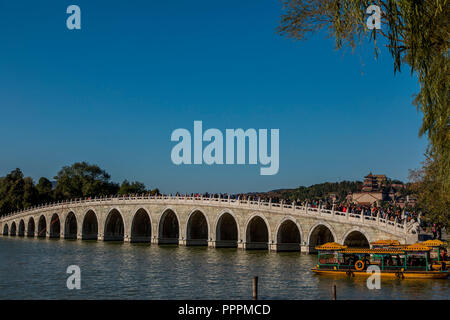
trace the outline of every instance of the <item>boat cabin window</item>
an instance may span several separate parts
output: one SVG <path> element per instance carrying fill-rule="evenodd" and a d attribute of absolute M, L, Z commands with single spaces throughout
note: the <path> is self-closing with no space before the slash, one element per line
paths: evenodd
<path fill-rule="evenodd" d="M 323 251 L 324 252 L 319 252 L 318 259 L 319 257 L 319 263 L 322 264 L 335 264 L 339 263 L 338 260 L 338 253 L 334 252 L 335 251 L 331 252 Z"/>
<path fill-rule="evenodd" d="M 425 267 L 427 262 L 425 256 L 426 255 L 415 254 L 414 255 L 410 255 L 408 256 L 407 265 L 413 267 Z"/>

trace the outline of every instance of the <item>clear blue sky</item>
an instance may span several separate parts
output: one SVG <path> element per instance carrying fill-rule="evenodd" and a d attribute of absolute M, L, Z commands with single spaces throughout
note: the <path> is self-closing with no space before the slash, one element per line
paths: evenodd
<path fill-rule="evenodd" d="M 124 179 L 143 181 L 149 188 L 159 187 L 162 192 L 236 192 L 259 191 L 325 182 L 361 179 L 370 171 L 406 181 L 409 169 L 420 167 L 426 147 L 426 138 L 417 138 L 421 117 L 411 103 L 413 94 L 418 91 L 417 81 L 407 69 L 394 77 L 391 57 L 385 52 L 375 61 L 370 45 L 356 52 L 334 50 L 334 40 L 319 34 L 304 42 L 296 42 L 276 34 L 282 3 L 268 0 L 226 1 L 81 1 L 12 1 L 0 0 L 0 176 L 17 167 L 36 180 L 41 176 L 52 178 L 62 166 L 83 160 L 100 165 L 118 182 Z M 204 128 L 275 128 L 280 128 L 280 170 L 276 176 L 259 176 L 259 165 L 233 166 L 176 166 L 171 162 L 170 153 L 174 143 L 170 141 L 170 133 L 178 127 L 192 130 L 194 120 L 202 120 Z M 66 28 L 66 7 L 71 4 L 80 5 L 82 13 L 82 30 L 72 32 Z"/>

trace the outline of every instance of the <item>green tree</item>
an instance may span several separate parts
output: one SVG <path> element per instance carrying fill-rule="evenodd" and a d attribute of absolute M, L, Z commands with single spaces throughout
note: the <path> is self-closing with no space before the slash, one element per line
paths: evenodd
<path fill-rule="evenodd" d="M 23 201 L 24 187 L 25 185 L 22 171 L 18 168 L 17 168 L 1 179 L 0 186 L 0 212 L 2 215 L 10 213 L 10 212 L 23 209 Z"/>
<path fill-rule="evenodd" d="M 27 176 L 24 180 L 23 201 L 23 208 L 31 207 L 32 206 L 37 204 L 39 199 L 39 195 L 38 191 L 33 182 L 32 178 L 28 177 Z"/>
<path fill-rule="evenodd" d="M 409 66 L 412 74 L 416 74 L 420 84 L 420 89 L 413 102 L 423 115 L 422 125 L 419 131 L 420 135 L 427 134 L 430 143 L 427 152 L 428 159 L 422 175 L 424 183 L 419 185 L 424 187 L 420 201 L 429 204 L 434 201 L 442 205 L 447 203 L 446 196 L 450 191 L 450 110 L 448 102 L 449 92 L 449 37 L 450 25 L 448 21 L 450 7 L 447 0 L 420 1 L 406 0 L 289 0 L 284 0 L 284 11 L 279 29 L 280 34 L 300 40 L 306 39 L 308 35 L 326 28 L 330 35 L 335 38 L 337 48 L 348 47 L 354 48 L 368 38 L 375 44 L 375 56 L 379 53 L 379 43 L 386 47 L 393 59 L 395 72 L 400 71 L 405 64 Z M 379 6 L 382 11 L 381 30 L 368 30 L 366 23 L 368 16 L 365 11 L 372 4 Z M 434 204 L 426 209 L 426 213 L 438 220 L 448 207 L 437 208 Z M 434 181 L 433 188 L 427 182 Z M 429 192 L 430 188 L 434 190 L 434 194 Z M 431 198 L 425 200 L 424 195 Z"/>
<path fill-rule="evenodd" d="M 110 181 L 110 175 L 98 166 L 89 164 L 85 162 L 75 163 L 72 165 L 63 167 L 54 178 L 56 181 L 55 196 L 59 199 L 67 199 L 91 196 L 91 197 L 108 195 L 112 194 L 116 194 L 119 188 L 118 185 Z"/>
<path fill-rule="evenodd" d="M 296 189 L 289 189 L 278 191 L 273 191 L 271 192 L 275 197 L 288 198 L 292 200 L 298 200 L 302 201 L 309 200 L 320 200 L 328 197 L 332 194 L 336 194 L 339 200 L 343 201 L 350 192 L 355 192 L 360 190 L 362 186 L 362 182 L 358 181 L 344 181 L 333 183 L 329 182 L 308 186 L 310 187 L 301 186 Z"/>
<path fill-rule="evenodd" d="M 410 180 L 413 181 L 411 188 L 417 195 L 418 199 L 417 209 L 418 209 L 425 213 L 423 219 L 429 223 L 435 223 L 450 230 L 450 215 L 449 211 L 450 205 L 450 193 L 443 193 L 444 187 L 442 186 L 446 183 L 438 172 L 439 170 L 437 162 L 430 159 L 427 159 L 421 169 L 410 171 Z"/>
<path fill-rule="evenodd" d="M 41 177 L 38 182 L 39 183 L 35 186 L 38 192 L 38 202 L 42 204 L 49 203 L 53 201 L 54 200 L 53 187 L 51 181 L 44 177 Z"/>
<path fill-rule="evenodd" d="M 154 195 L 158 196 L 161 195 L 160 190 L 157 188 L 154 189 L 149 191 L 150 195 Z"/>
<path fill-rule="evenodd" d="M 141 194 L 146 192 L 146 188 L 144 184 L 140 182 L 134 182 L 130 183 L 128 180 L 124 180 L 122 183 L 118 193 L 120 195 L 140 194 Z"/>

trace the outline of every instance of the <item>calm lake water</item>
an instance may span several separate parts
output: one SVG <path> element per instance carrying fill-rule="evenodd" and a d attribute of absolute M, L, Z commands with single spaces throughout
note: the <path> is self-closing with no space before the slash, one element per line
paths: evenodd
<path fill-rule="evenodd" d="M 201 247 L 184 247 L 79 241 L 15 238 L 2 237 L 0 241 L 0 299 L 251 299 L 252 276 L 259 276 L 259 295 L 261 299 L 331 299 L 331 286 L 336 282 L 338 299 L 448 299 L 450 292 L 450 280 L 382 280 L 380 291 L 367 289 L 364 279 L 318 276 L 311 273 L 310 268 L 318 261 L 316 256 L 297 253 L 274 253 L 263 251 L 246 251 L 234 249 L 216 249 Z M 78 265 L 81 270 L 81 290 L 67 290 L 66 283 L 68 276 L 65 271 L 69 265 Z"/>

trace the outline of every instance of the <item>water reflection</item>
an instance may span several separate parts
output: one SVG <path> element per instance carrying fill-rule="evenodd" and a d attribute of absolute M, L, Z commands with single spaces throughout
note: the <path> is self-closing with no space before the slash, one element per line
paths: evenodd
<path fill-rule="evenodd" d="M 354 278 L 319 276 L 312 274 L 310 268 L 318 261 L 315 255 L 304 255 L 295 252 L 275 253 L 264 251 L 244 251 L 236 249 L 215 249 L 203 247 L 181 247 L 170 245 L 160 246 L 145 244 L 133 244 L 117 242 L 75 241 L 19 238 L 0 238 L 0 299 L 199 299 L 251 299 L 251 280 L 254 275 L 259 275 L 259 295 L 261 299 L 331 299 L 331 285 L 337 284 L 337 299 L 448 299 L 450 289 L 449 280 L 381 280 L 381 290 L 369 290 L 366 286 L 365 278 Z M 66 270 L 72 263 L 81 267 L 81 290 L 68 290 L 66 286 L 67 277 Z"/>

